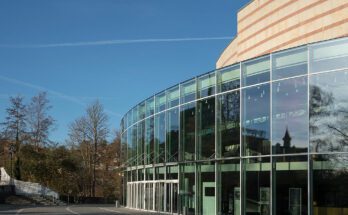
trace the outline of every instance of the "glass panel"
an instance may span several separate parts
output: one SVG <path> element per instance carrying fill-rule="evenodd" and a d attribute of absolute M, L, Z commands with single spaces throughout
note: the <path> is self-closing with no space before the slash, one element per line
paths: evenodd
<path fill-rule="evenodd" d="M 198 101 L 197 102 L 198 108 L 197 112 L 199 115 L 197 121 L 198 119 L 198 132 L 197 136 L 198 138 L 198 159 L 211 159 L 215 157 L 215 101 L 215 97 L 210 97 L 212 98 L 205 99 Z"/>
<path fill-rule="evenodd" d="M 169 166 L 171 167 L 167 167 L 167 178 L 165 179 L 169 180 L 174 179 L 178 179 L 178 166 Z"/>
<path fill-rule="evenodd" d="M 267 56 L 245 62 L 242 63 L 242 86 L 247 86 L 256 84 L 268 81 L 270 80 L 270 59 L 269 55 Z"/>
<path fill-rule="evenodd" d="M 177 162 L 178 160 L 179 152 L 179 108 L 176 108 L 171 110 L 167 111 L 167 143 L 166 141 L 167 147 L 167 158 L 166 156 L 167 162 Z"/>
<path fill-rule="evenodd" d="M 240 64 L 238 64 L 224 69 L 217 72 L 218 78 L 218 92 L 223 92 L 235 89 L 240 88 Z"/>
<path fill-rule="evenodd" d="M 137 106 L 132 109 L 133 115 L 133 123 L 135 123 L 139 120 L 138 117 L 138 106 Z"/>
<path fill-rule="evenodd" d="M 198 78 L 198 97 L 201 98 L 208 96 L 216 94 L 215 93 L 215 82 L 216 84 L 215 76 L 215 72 L 213 73 L 211 73 Z"/>
<path fill-rule="evenodd" d="M 195 194 L 196 190 L 195 181 L 195 165 L 193 164 L 187 164 L 180 166 L 181 170 L 181 179 L 179 180 L 180 184 L 180 193 L 179 191 L 181 202 L 181 214 L 194 215 L 196 206 L 195 205 Z"/>
<path fill-rule="evenodd" d="M 196 129 L 195 122 L 196 108 L 195 103 L 189 103 L 191 104 L 183 105 L 181 108 L 180 116 L 181 118 L 181 136 L 180 140 L 181 148 L 180 156 L 182 161 L 190 160 L 194 160 L 195 158 L 195 127 Z"/>
<path fill-rule="evenodd" d="M 129 125 L 130 127 L 133 123 L 133 117 L 132 110 L 130 110 L 127 114 L 128 127 Z"/>
<path fill-rule="evenodd" d="M 141 121 L 143 122 L 138 123 L 138 131 L 137 129 L 138 135 L 137 133 L 138 140 L 137 153 L 138 165 L 144 165 L 145 163 L 145 153 L 144 155 L 145 151 L 144 149 L 145 145 L 145 121 Z"/>
<path fill-rule="evenodd" d="M 155 116 L 155 163 L 163 163 L 165 160 L 165 138 L 166 134 L 165 127 L 165 112 L 163 112 Z"/>
<path fill-rule="evenodd" d="M 133 164 L 133 160 L 134 160 L 133 156 L 133 152 L 132 135 L 132 127 L 130 127 L 127 131 L 127 158 L 128 158 L 127 162 L 128 166 L 132 166 Z"/>
<path fill-rule="evenodd" d="M 197 164 L 198 187 L 197 194 L 198 200 L 197 209 L 197 213 L 199 214 L 206 215 L 210 215 L 215 214 L 215 164 L 213 163 L 203 163 L 201 164 Z"/>
<path fill-rule="evenodd" d="M 184 103 L 195 100 L 196 98 L 196 80 L 194 79 L 189 81 L 188 81 L 182 84 L 181 85 L 181 103 Z"/>
<path fill-rule="evenodd" d="M 244 150 L 244 155 L 249 156 L 254 156 L 261 155 L 270 154 L 270 89 L 270 85 L 268 84 L 250 88 L 242 90 L 243 97 L 242 98 L 242 139 Z"/>
<path fill-rule="evenodd" d="M 240 163 L 239 158 L 235 160 L 231 160 L 223 161 L 219 162 L 217 167 L 218 175 L 218 184 L 217 182 L 218 190 L 217 192 L 218 196 L 218 215 L 240 215 L 240 208 L 241 204 L 240 199 L 241 195 L 240 186 Z"/>
<path fill-rule="evenodd" d="M 146 113 L 145 106 L 145 102 L 142 102 L 139 106 L 139 120 L 146 118 L 145 117 L 145 111 Z"/>
<path fill-rule="evenodd" d="M 290 77 L 307 74 L 307 47 L 301 47 L 299 48 L 293 49 L 275 53 L 272 56 L 272 79 L 275 80 Z"/>
<path fill-rule="evenodd" d="M 140 181 L 144 180 L 144 169 L 138 169 L 138 181 Z"/>
<path fill-rule="evenodd" d="M 309 103 L 310 107 L 310 147 L 312 152 L 348 152 L 347 136 L 348 130 L 347 117 L 348 119 L 348 98 L 347 94 L 348 90 L 348 70 L 344 71 L 325 73 L 314 75 L 310 77 L 310 99 Z"/>
<path fill-rule="evenodd" d="M 154 114 L 154 97 L 152 97 L 146 100 L 146 117 L 150 116 Z"/>
<path fill-rule="evenodd" d="M 136 123 L 134 126 L 133 124 L 132 131 L 132 142 L 131 140 L 132 146 L 132 155 L 133 159 L 132 163 L 133 165 L 137 165 L 138 158 L 137 151 L 137 146 L 138 142 L 137 137 L 137 127 L 138 127 Z"/>
<path fill-rule="evenodd" d="M 127 131 L 125 131 L 121 136 L 121 162 L 127 166 L 128 166 L 127 163 Z"/>
<path fill-rule="evenodd" d="M 233 92 L 229 93 L 218 96 L 218 106 L 217 121 L 218 131 L 217 135 L 218 147 L 217 157 L 239 157 L 240 153 L 240 94 L 238 90 Z"/>
<path fill-rule="evenodd" d="M 164 183 L 162 182 L 158 183 L 155 184 L 156 193 L 155 191 L 156 196 L 155 203 L 156 207 L 155 208 L 156 211 L 164 211 Z"/>
<path fill-rule="evenodd" d="M 348 38 L 333 40 L 331 41 L 315 44 L 309 46 L 310 54 L 310 72 L 315 73 L 313 72 L 318 72 L 339 69 L 348 68 Z"/>
<path fill-rule="evenodd" d="M 292 157 L 291 156 L 287 157 L 273 157 L 273 167 L 272 182 L 273 180 L 272 202 L 275 214 L 308 215 L 308 188 L 307 171 L 308 167 L 307 156 L 296 156 Z"/>
<path fill-rule="evenodd" d="M 273 113 L 272 122 L 272 151 L 275 154 L 307 153 L 308 149 L 308 93 L 307 76 L 305 77 L 300 77 L 277 82 L 273 82 L 272 89 L 272 115 Z"/>
<path fill-rule="evenodd" d="M 155 179 L 158 180 L 164 180 L 165 178 L 165 173 L 166 173 L 165 169 L 166 171 L 165 167 L 158 167 L 156 168 L 155 169 L 156 173 L 155 175 Z"/>
<path fill-rule="evenodd" d="M 156 114 L 158 112 L 164 111 L 166 108 L 166 96 L 165 92 L 163 92 L 155 96 Z"/>
<path fill-rule="evenodd" d="M 169 108 L 179 105 L 179 97 L 180 99 L 179 90 L 179 86 L 179 85 L 172 88 L 167 90 L 167 107 Z"/>
<path fill-rule="evenodd" d="M 271 196 L 270 183 L 270 171 L 271 167 L 270 163 L 266 161 L 262 162 L 261 159 L 245 159 L 243 164 L 244 168 L 243 169 L 245 181 L 244 188 L 243 186 L 244 194 L 243 199 L 244 211 L 246 215 L 270 215 L 270 200 Z"/>
<path fill-rule="evenodd" d="M 152 117 L 145 120 L 145 125 L 146 129 L 145 133 L 145 137 L 146 155 L 146 164 L 153 164 L 154 160 L 154 118 Z"/>
<path fill-rule="evenodd" d="M 313 200 L 312 204 L 313 210 L 313 215 L 346 215 L 348 212 L 348 155 L 312 155 L 313 165 Z"/>
<path fill-rule="evenodd" d="M 154 172 L 153 168 L 147 168 L 145 169 L 146 173 L 146 181 L 153 180 L 154 178 Z"/>

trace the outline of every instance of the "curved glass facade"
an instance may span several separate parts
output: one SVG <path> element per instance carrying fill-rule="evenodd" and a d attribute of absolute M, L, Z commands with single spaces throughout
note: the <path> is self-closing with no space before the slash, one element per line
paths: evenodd
<path fill-rule="evenodd" d="M 126 168 L 124 174 L 124 201 L 127 207 L 145 210 L 184 214 L 259 215 L 277 214 L 304 215 L 308 214 L 323 215 L 341 215 L 348 214 L 348 37 L 316 43 L 281 51 L 245 61 L 196 77 L 165 90 L 141 102 L 126 114 L 121 122 L 122 138 L 122 154 Z"/>

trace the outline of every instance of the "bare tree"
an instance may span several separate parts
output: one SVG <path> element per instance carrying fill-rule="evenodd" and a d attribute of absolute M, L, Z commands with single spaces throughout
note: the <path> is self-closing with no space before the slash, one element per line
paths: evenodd
<path fill-rule="evenodd" d="M 80 118 L 76 120 L 71 124 L 69 134 L 70 141 L 75 145 L 78 144 L 82 156 L 86 167 L 89 166 L 89 170 L 92 176 L 91 179 L 91 196 L 95 197 L 96 191 L 96 177 L 97 179 L 96 171 L 98 164 L 99 166 L 101 156 L 100 147 L 101 144 L 105 143 L 107 136 L 109 132 L 108 123 L 108 118 L 104 110 L 102 105 L 97 101 L 87 107 L 86 112 L 86 116 Z"/>
<path fill-rule="evenodd" d="M 76 151 L 79 152 L 79 155 L 81 159 L 82 166 L 85 171 L 85 175 L 84 180 L 82 183 L 84 195 L 86 195 L 86 189 L 91 197 L 92 193 L 92 175 L 93 167 L 92 162 L 93 164 L 92 150 L 93 148 L 88 135 L 87 136 L 88 131 L 87 120 L 85 116 L 77 119 L 72 123 L 70 124 L 69 129 L 69 143 L 71 144 L 72 148 L 76 148 Z"/>
<path fill-rule="evenodd" d="M 7 139 L 14 141 L 16 146 L 16 151 L 19 152 L 22 139 L 24 138 L 26 131 L 26 107 L 23 103 L 23 97 L 19 96 L 15 96 L 17 97 L 10 97 L 10 107 L 6 109 L 7 115 L 4 123 L 1 124 L 5 127 L 4 128 L 3 135 L 1 135 Z"/>
<path fill-rule="evenodd" d="M 94 148 L 93 149 L 93 173 L 92 190 L 92 194 L 93 198 L 95 196 L 96 180 L 96 167 L 98 164 L 99 159 L 98 156 L 98 146 L 106 139 L 109 132 L 108 125 L 107 126 L 108 121 L 108 117 L 104 111 L 103 106 L 98 102 L 100 101 L 97 101 L 88 106 L 87 111 L 87 129 L 89 138 L 93 144 Z"/>
<path fill-rule="evenodd" d="M 21 180 L 21 168 L 19 155 L 22 143 L 26 133 L 26 107 L 23 103 L 23 97 L 19 96 L 15 97 L 10 97 L 10 107 L 6 108 L 7 115 L 5 118 L 5 122 L 1 125 L 5 127 L 1 136 L 2 136 L 9 141 L 15 144 L 16 157 L 15 168 L 15 172 L 14 177 Z"/>
<path fill-rule="evenodd" d="M 53 107 L 49 103 L 46 92 L 41 92 L 36 96 L 32 97 L 31 101 L 27 109 L 27 117 L 28 115 L 27 121 L 31 138 L 31 142 L 35 147 L 37 151 L 40 146 L 44 146 L 50 144 L 51 142 L 49 139 L 49 133 L 51 130 L 54 123 L 54 119 L 47 112 Z"/>

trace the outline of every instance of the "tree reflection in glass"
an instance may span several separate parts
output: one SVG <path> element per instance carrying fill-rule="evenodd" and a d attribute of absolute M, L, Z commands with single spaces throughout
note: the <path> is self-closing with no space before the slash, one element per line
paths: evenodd
<path fill-rule="evenodd" d="M 348 152 L 348 98 L 347 94 L 348 88 L 348 70 L 343 71 L 319 74 L 311 76 L 310 83 L 310 98 L 309 102 L 310 108 L 310 126 L 309 124 L 310 132 L 310 147 L 312 152 Z"/>

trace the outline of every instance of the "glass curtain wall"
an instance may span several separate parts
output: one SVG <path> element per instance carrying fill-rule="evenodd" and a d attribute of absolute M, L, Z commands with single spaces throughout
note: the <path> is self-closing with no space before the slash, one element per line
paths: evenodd
<path fill-rule="evenodd" d="M 122 120 L 121 154 L 126 160 L 127 171 L 123 172 L 127 206 L 155 211 L 178 212 L 182 214 L 261 215 L 308 215 L 348 215 L 348 126 L 347 122 L 348 116 L 348 39 L 344 38 L 295 48 L 278 52 L 236 64 L 195 78 L 170 88 L 144 101 L 127 113 Z"/>

